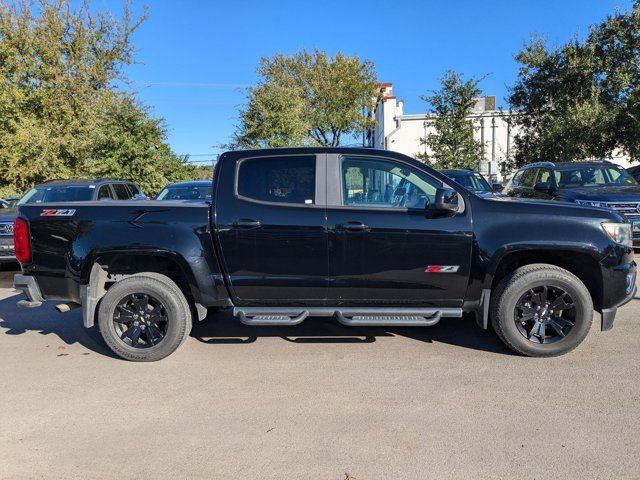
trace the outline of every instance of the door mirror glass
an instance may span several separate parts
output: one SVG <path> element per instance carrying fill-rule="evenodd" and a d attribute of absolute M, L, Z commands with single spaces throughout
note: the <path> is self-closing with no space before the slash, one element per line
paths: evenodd
<path fill-rule="evenodd" d="M 493 193 L 494 192 L 499 193 L 503 191 L 504 190 L 504 186 L 503 185 L 498 183 L 494 183 L 492 186 Z"/>
<path fill-rule="evenodd" d="M 459 206 L 459 197 L 458 193 L 454 190 L 449 188 L 439 188 L 436 190 L 435 201 L 435 207 L 436 211 L 454 213 L 458 212 Z"/>

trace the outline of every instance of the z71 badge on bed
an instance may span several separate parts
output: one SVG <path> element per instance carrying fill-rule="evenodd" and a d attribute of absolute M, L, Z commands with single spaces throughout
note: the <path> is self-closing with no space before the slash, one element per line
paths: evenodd
<path fill-rule="evenodd" d="M 67 217 L 72 216 L 74 215 L 76 210 L 74 209 L 44 209 L 40 215 L 41 216 L 58 216 Z"/>

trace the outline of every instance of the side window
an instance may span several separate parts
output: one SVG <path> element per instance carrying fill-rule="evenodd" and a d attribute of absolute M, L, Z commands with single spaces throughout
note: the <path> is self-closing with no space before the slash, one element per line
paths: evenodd
<path fill-rule="evenodd" d="M 136 197 L 135 196 L 140 194 L 141 193 L 137 186 L 134 184 L 130 184 L 127 184 L 127 186 L 130 191 L 132 197 Z"/>
<path fill-rule="evenodd" d="M 131 198 L 131 196 L 125 184 L 120 183 L 116 183 L 112 185 L 116 195 L 117 200 L 126 200 Z"/>
<path fill-rule="evenodd" d="M 521 184 L 522 178 L 524 174 L 525 171 L 523 169 L 515 174 L 512 181 L 512 185 L 515 186 L 520 186 Z"/>
<path fill-rule="evenodd" d="M 531 168 L 524 171 L 522 178 L 520 182 L 520 185 L 524 187 L 533 187 L 534 185 L 537 170 L 535 168 Z"/>
<path fill-rule="evenodd" d="M 243 160 L 239 166 L 237 176 L 237 195 L 247 198 L 260 201 L 280 203 L 310 205 L 315 203 L 315 187 L 316 161 L 315 156 L 286 156 L 282 157 L 268 157 Z"/>
<path fill-rule="evenodd" d="M 98 200 L 105 199 L 113 199 L 113 196 L 109 185 L 102 185 L 99 189 L 97 194 L 97 198 Z"/>
<path fill-rule="evenodd" d="M 436 190 L 443 185 L 428 175 L 405 164 L 384 159 L 353 157 L 344 157 L 342 161 L 343 206 L 352 206 L 398 208 L 415 208 L 422 209 L 434 205 Z"/>
<path fill-rule="evenodd" d="M 551 171 L 548 169 L 540 169 L 538 176 L 537 183 L 546 183 L 550 185 L 551 185 Z"/>

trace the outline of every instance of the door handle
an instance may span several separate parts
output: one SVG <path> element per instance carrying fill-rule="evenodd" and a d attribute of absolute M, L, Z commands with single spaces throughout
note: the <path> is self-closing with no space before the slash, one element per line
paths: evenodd
<path fill-rule="evenodd" d="M 369 231 L 370 227 L 363 223 L 359 222 L 352 221 L 345 223 L 336 225 L 336 229 L 354 232 L 365 231 Z"/>
<path fill-rule="evenodd" d="M 234 221 L 232 225 L 234 228 L 245 229 L 259 228 L 261 226 L 261 222 L 259 220 L 243 218 L 235 221 Z"/>

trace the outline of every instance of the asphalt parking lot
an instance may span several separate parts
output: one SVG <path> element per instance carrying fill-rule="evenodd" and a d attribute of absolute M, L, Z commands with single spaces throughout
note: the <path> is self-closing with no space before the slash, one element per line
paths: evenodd
<path fill-rule="evenodd" d="M 195 327 L 188 342 L 171 357 L 154 364 L 129 363 L 112 357 L 95 329 L 84 330 L 79 310 L 64 314 L 55 312 L 52 305 L 29 311 L 17 309 L 11 283 L 13 272 L 0 272 L 0 478 L 225 478 L 323 479 L 472 478 L 640 478 L 640 297 L 621 309 L 612 332 L 601 333 L 595 326 L 585 342 L 574 353 L 554 359 L 531 359 L 512 355 L 491 333 L 478 330 L 471 319 L 448 320 L 426 329 L 349 329 L 332 320 L 309 321 L 295 328 L 244 327 L 224 312 Z"/>

